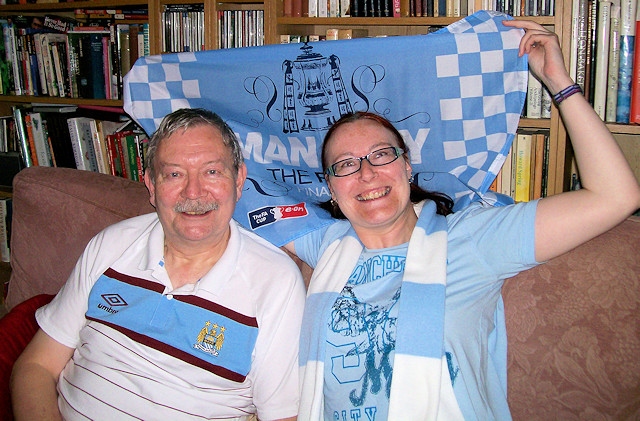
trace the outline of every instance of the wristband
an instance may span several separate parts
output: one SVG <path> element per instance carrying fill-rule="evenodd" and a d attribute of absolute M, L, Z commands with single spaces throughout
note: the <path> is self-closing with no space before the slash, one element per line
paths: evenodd
<path fill-rule="evenodd" d="M 583 94 L 583 92 L 579 84 L 573 84 L 553 95 L 553 100 L 556 105 L 559 105 L 563 101 L 569 97 L 577 93 Z"/>

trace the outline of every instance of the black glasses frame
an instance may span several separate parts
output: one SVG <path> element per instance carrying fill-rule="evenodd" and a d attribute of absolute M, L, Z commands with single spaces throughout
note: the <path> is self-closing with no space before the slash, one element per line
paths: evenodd
<path fill-rule="evenodd" d="M 372 166 L 384 166 L 396 161 L 404 152 L 401 148 L 392 146 L 375 150 L 364 156 L 360 157 L 343 159 L 331 165 L 325 170 L 325 174 L 329 176 L 340 177 L 345 177 L 356 173 L 361 170 L 362 166 L 362 161 L 365 160 Z M 388 162 L 381 164 L 375 164 L 368 158 L 372 155 L 386 150 L 393 150 L 395 157 L 394 159 Z M 350 161 L 355 159 L 358 163 L 358 167 L 353 172 L 346 174 L 338 175 L 336 172 L 336 167 L 340 164 L 346 161 Z"/>

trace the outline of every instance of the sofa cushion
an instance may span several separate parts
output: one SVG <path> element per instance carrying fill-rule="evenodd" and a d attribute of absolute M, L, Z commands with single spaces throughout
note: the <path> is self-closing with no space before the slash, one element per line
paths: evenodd
<path fill-rule="evenodd" d="M 88 171 L 80 171 L 73 169 L 41 167 L 37 166 L 24 169 L 14 177 L 13 194 L 13 214 L 11 244 L 12 251 L 11 262 L 12 271 L 6 303 L 8 309 L 33 296 L 42 293 L 55 294 L 65 282 L 88 241 L 103 228 L 123 219 L 154 211 L 149 202 L 149 195 L 143 183 Z M 52 221 L 51 215 L 56 215 L 56 220 Z"/>
<path fill-rule="evenodd" d="M 640 419 L 640 218 L 629 218 L 617 227 L 566 254 L 508 280 L 503 289 L 509 339 L 508 358 L 509 362 L 508 397 L 514 420 Z M 545 405 L 531 405 L 534 401 Z"/>
<path fill-rule="evenodd" d="M 22 351 L 30 341 L 38 328 L 35 318 L 35 310 L 40 307 L 48 303 L 53 297 L 53 295 L 40 294 L 31 298 L 26 301 L 21 303 L 14 308 L 10 312 L 0 319 L 0 336 L 2 340 L 0 343 L 0 420 L 13 420 L 13 414 L 12 416 L 9 382 L 14 363 Z"/>

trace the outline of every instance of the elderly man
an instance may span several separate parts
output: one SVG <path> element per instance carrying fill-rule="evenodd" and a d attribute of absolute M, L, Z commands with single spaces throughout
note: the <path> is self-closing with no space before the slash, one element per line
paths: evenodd
<path fill-rule="evenodd" d="M 136 217 L 110 226 L 90 241 L 67 282 L 52 302 L 36 312 L 40 330 L 18 360 L 12 376 L 12 399 L 17 420 L 67 419 L 244 420 L 257 415 L 260 420 L 295 419 L 298 405 L 298 341 L 305 294 L 301 276 L 295 264 L 280 250 L 237 225 L 231 218 L 247 174 L 235 133 L 216 115 L 202 109 L 182 109 L 167 116 L 149 142 L 145 180 L 156 213 Z"/>

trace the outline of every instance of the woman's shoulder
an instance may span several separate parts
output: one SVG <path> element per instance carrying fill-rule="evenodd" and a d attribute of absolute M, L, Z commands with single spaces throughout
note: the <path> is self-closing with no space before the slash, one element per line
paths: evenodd
<path fill-rule="evenodd" d="M 479 202 L 473 202 L 464 208 L 447 216 L 448 229 L 450 233 L 465 227 L 467 231 L 471 226 L 473 230 L 495 228 L 496 225 L 504 226 L 507 222 L 512 223 L 529 219 L 533 220 L 538 201 L 532 201 L 501 206 L 496 206 Z"/>

